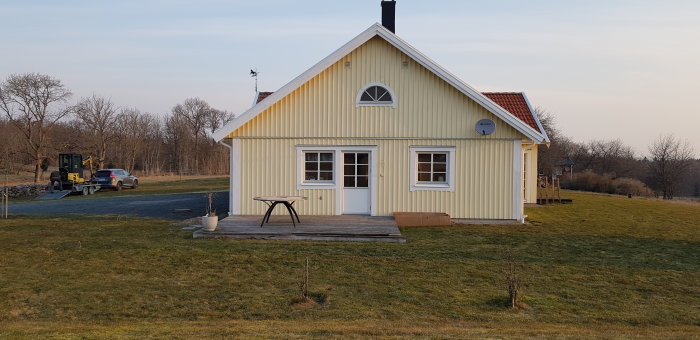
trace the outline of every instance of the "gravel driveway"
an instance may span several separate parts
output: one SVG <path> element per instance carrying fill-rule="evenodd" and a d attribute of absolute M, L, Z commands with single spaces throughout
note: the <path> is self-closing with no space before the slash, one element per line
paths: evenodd
<path fill-rule="evenodd" d="M 88 198 L 76 199 L 65 199 L 46 201 L 35 201 L 16 203 L 10 203 L 9 208 L 9 214 L 108 214 L 131 215 L 146 217 L 182 220 L 204 215 L 206 207 L 205 193 L 182 193 L 180 194 L 162 194 L 112 197 L 98 197 L 92 196 Z M 226 216 L 228 211 L 228 192 L 217 192 L 215 198 L 215 207 L 217 214 L 221 217 Z"/>

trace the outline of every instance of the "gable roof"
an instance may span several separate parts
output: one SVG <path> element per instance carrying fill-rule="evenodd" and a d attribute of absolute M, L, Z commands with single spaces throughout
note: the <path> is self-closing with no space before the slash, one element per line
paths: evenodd
<path fill-rule="evenodd" d="M 216 141 L 220 141 L 228 135 L 283 98 L 372 38 L 376 36 L 380 37 L 474 101 L 527 137 L 538 143 L 548 143 L 548 138 L 537 130 L 510 113 L 487 97 L 471 87 L 384 27 L 380 23 L 375 23 L 357 36 L 303 73 L 241 114 L 219 129 L 213 132 L 212 136 Z"/>
<path fill-rule="evenodd" d="M 528 125 L 542 134 L 545 139 L 545 143 L 550 141 L 542 125 L 536 112 L 532 108 L 524 93 L 520 92 L 482 92 L 482 94 L 509 112 Z"/>

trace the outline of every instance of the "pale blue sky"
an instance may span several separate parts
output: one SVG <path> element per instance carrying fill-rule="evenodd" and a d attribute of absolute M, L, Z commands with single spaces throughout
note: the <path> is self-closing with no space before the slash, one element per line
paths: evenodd
<path fill-rule="evenodd" d="M 700 91 L 700 1 L 435 1 L 397 0 L 397 35 L 480 91 L 525 91 L 533 104 L 556 114 L 559 127 L 576 141 L 621 138 L 641 154 L 660 133 L 672 133 L 689 140 L 700 154 L 700 111 L 695 103 Z M 240 113 L 251 105 L 254 84 L 248 73 L 251 67 L 260 70 L 260 90 L 276 90 L 380 19 L 380 0 L 342 1 L 301 0 L 239 1 L 210 0 L 198 1 L 22 1 L 0 0 L 0 30 L 3 36 L 0 46 L 0 80 L 12 73 L 39 72 L 59 78 L 75 93 L 75 100 L 93 93 L 111 98 L 116 104 L 162 115 L 187 97 L 199 96 L 218 108 Z"/>

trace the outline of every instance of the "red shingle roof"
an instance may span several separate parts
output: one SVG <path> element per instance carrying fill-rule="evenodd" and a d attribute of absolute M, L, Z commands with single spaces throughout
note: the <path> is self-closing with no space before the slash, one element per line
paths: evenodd
<path fill-rule="evenodd" d="M 272 92 L 259 92 L 256 100 L 256 104 L 268 97 L 270 95 L 274 93 Z"/>
<path fill-rule="evenodd" d="M 527 124 L 537 131 L 540 131 L 534 116 L 534 112 L 531 112 L 528 104 L 522 93 L 510 92 L 481 92 L 484 95 L 507 111 Z"/>
<path fill-rule="evenodd" d="M 535 113 L 530 111 L 530 108 L 523 94 L 518 92 L 483 92 L 481 93 L 510 113 L 530 126 L 537 131 L 542 132 L 538 126 L 534 115 Z M 259 92 L 256 104 L 263 100 L 274 92 Z"/>

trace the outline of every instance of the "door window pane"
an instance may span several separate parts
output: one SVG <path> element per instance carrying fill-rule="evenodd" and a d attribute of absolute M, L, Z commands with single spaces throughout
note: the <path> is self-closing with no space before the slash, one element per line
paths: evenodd
<path fill-rule="evenodd" d="M 356 187 L 368 187 L 369 177 L 369 153 L 362 153 L 346 152 L 343 157 L 344 161 L 344 186 L 349 188 Z"/>
<path fill-rule="evenodd" d="M 355 177 L 353 176 L 345 176 L 344 181 L 344 187 L 349 188 L 355 187 Z"/>
<path fill-rule="evenodd" d="M 358 153 L 357 156 L 357 164 L 369 164 L 369 154 L 367 153 Z"/>
<path fill-rule="evenodd" d="M 361 187 L 366 188 L 368 187 L 368 176 L 358 176 L 357 179 L 357 187 Z"/>
<path fill-rule="evenodd" d="M 347 163 L 344 167 L 344 171 L 345 175 L 355 175 L 355 166 L 353 165 L 347 165 Z"/>
<path fill-rule="evenodd" d="M 369 174 L 369 166 L 367 165 L 357 165 L 357 175 L 361 175 L 366 176 Z"/>

